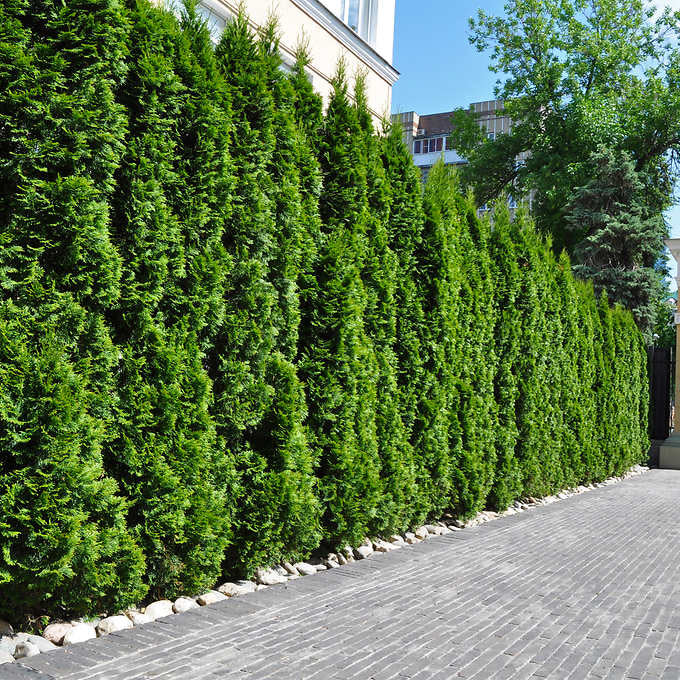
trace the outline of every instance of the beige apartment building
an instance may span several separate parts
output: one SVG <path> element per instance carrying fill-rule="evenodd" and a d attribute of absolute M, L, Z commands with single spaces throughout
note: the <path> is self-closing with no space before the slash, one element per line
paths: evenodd
<path fill-rule="evenodd" d="M 424 180 L 435 162 L 442 157 L 446 165 L 461 165 L 467 162 L 452 146 L 450 136 L 453 129 L 452 119 L 453 111 L 423 115 L 411 110 L 405 113 L 392 115 L 392 119 L 400 123 L 403 129 L 403 136 L 412 156 L 415 165 L 420 169 Z M 476 114 L 478 123 L 489 139 L 495 139 L 497 135 L 506 133 L 511 129 L 512 120 L 504 113 L 502 100 L 489 100 L 470 104 L 469 111 Z M 508 203 L 512 213 L 517 206 L 515 199 L 510 196 Z M 487 211 L 487 205 L 482 205 L 479 210 L 480 214 Z M 528 196 L 529 204 L 532 196 Z M 520 163 L 523 157 L 518 157 Z"/>
<path fill-rule="evenodd" d="M 345 58 L 350 76 L 359 71 L 365 72 L 369 108 L 376 120 L 389 115 L 391 103 L 391 90 L 399 75 L 392 64 L 395 9 L 395 0 L 273 0 L 245 0 L 245 7 L 254 30 L 263 24 L 273 12 L 279 18 L 283 64 L 293 64 L 295 50 L 300 40 L 306 40 L 311 58 L 308 74 L 313 85 L 327 103 L 331 88 L 331 79 L 341 58 Z M 207 21 L 216 42 L 226 23 L 237 11 L 239 0 L 200 0 L 199 11 Z"/>
<path fill-rule="evenodd" d="M 412 155 L 415 165 L 419 167 L 425 176 L 434 163 L 443 155 L 445 164 L 461 165 L 467 162 L 451 145 L 449 137 L 453 129 L 452 120 L 453 111 L 423 115 L 411 111 L 393 116 L 402 126 L 405 141 Z M 511 124 L 510 118 L 503 113 L 503 103 L 500 99 L 471 103 L 469 110 L 477 115 L 478 123 L 490 139 L 509 131 Z"/>

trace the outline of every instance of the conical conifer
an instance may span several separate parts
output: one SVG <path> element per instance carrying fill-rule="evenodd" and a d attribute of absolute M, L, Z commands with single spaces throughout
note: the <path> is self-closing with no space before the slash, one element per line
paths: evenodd
<path fill-rule="evenodd" d="M 115 398 L 111 377 L 118 360 L 102 316 L 116 302 L 119 291 L 120 260 L 110 240 L 108 201 L 126 130 L 124 114 L 111 93 L 123 76 L 127 24 L 117 2 L 103 2 L 42 3 L 36 12 L 28 3 L 14 2 L 0 7 L 0 108 L 1 146 L 4 161 L 0 169 L 0 312 L 2 332 L 0 355 L 0 437 L 4 454 L 0 462 L 0 491 L 2 554 L 0 561 L 0 611 L 11 619 L 51 611 L 74 615 L 100 608 L 128 606 L 145 592 L 140 580 L 143 567 L 142 555 L 125 526 L 126 503 L 117 495 L 116 483 L 103 474 L 101 452 L 107 441 Z"/>
<path fill-rule="evenodd" d="M 218 575 L 228 534 L 228 514 L 225 510 L 224 490 L 213 483 L 222 460 L 216 454 L 215 425 L 209 411 L 211 384 L 203 368 L 197 335 L 183 314 L 187 264 L 187 244 L 193 240 L 184 230 L 193 223 L 181 220 L 173 209 L 181 179 L 182 161 L 178 120 L 187 108 L 187 90 L 174 66 L 187 61 L 189 47 L 173 14 L 144 3 L 131 5 L 132 30 L 129 74 L 119 96 L 129 111 L 130 133 L 114 201 L 116 242 L 124 260 L 121 301 L 111 318 L 122 357 L 117 383 L 120 397 L 116 436 L 109 453 L 109 466 L 133 501 L 130 519 L 147 551 L 147 580 L 156 596 L 193 592 L 212 585 Z"/>
<path fill-rule="evenodd" d="M 364 324 L 366 292 L 361 276 L 366 256 L 366 228 L 367 210 L 364 150 L 355 109 L 349 103 L 344 63 L 340 63 L 333 84 L 333 89 L 321 139 L 319 156 L 323 175 L 323 198 L 320 205 L 324 231 L 316 271 L 318 291 L 313 331 L 305 367 L 311 428 L 319 451 L 319 485 L 324 508 L 324 527 L 328 542 L 333 545 L 359 542 L 376 522 L 380 490 L 380 466 L 376 438 L 376 360 Z"/>
<path fill-rule="evenodd" d="M 390 246 L 388 226 L 392 199 L 391 190 L 382 161 L 381 152 L 383 140 L 376 135 L 365 92 L 365 74 L 359 73 L 356 78 L 354 99 L 363 143 L 366 167 L 367 191 L 366 197 L 368 208 L 366 223 L 367 251 L 362 273 L 368 300 L 364 313 L 366 332 L 372 343 L 377 364 L 377 392 L 380 396 L 376 403 L 376 436 L 381 467 L 382 489 L 377 529 L 390 533 L 408 528 L 413 518 L 411 514 L 416 490 L 413 451 L 402 420 L 399 405 L 397 356 L 395 351 L 397 314 L 396 297 L 399 260 Z"/>

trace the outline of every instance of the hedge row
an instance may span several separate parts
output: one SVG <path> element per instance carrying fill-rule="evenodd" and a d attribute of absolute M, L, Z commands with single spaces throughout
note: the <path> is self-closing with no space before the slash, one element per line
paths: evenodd
<path fill-rule="evenodd" d="M 0 10 L 0 615 L 15 619 L 46 613 L 63 616 L 117 610 L 143 598 L 198 592 L 224 575 L 248 575 L 258 566 L 307 555 L 316 548 L 356 543 L 368 535 L 401 531 L 446 512 L 461 517 L 620 472 L 640 459 L 646 447 L 647 378 L 644 347 L 630 314 L 595 298 L 590 286 L 574 279 L 566 257 L 556 259 L 523 214 L 514 220 L 499 206 L 493 225 L 479 219 L 448 168 L 435 166 L 424 191 L 398 129 L 375 135 L 360 75 L 351 94 L 341 63 L 326 115 L 306 76 L 304 49 L 291 75 L 282 71 L 274 21 L 254 37 L 243 14 L 229 23 L 216 49 L 190 2 L 180 19 L 142 0 L 7 0 Z"/>

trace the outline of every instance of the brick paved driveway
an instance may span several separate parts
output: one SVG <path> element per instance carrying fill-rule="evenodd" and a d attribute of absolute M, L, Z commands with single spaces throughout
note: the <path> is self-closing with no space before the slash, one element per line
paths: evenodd
<path fill-rule="evenodd" d="M 0 668 L 0 679 L 44 680 L 221 679 L 402 679 L 500 678 L 658 678 L 680 680 L 680 472 L 655 470 L 633 479 L 423 543 L 241 597 Z"/>

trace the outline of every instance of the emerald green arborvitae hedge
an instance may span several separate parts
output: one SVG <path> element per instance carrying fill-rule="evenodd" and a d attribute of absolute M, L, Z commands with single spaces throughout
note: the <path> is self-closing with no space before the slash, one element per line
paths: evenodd
<path fill-rule="evenodd" d="M 0 5 L 0 616 L 20 622 L 45 614 L 62 617 L 116 611 L 144 599 L 199 592 L 222 578 L 250 575 L 257 568 L 407 529 L 447 513 L 458 518 L 616 474 L 643 458 L 646 448 L 647 397 L 646 352 L 632 317 L 573 276 L 566 256 L 556 257 L 522 212 L 514 220 L 498 205 L 492 225 L 460 191 L 454 172 L 439 163 L 424 188 L 397 128 L 376 129 L 361 73 L 351 80 L 340 63 L 325 114 L 306 74 L 309 59 L 303 46 L 290 72 L 283 70 L 274 20 L 254 36 L 243 13 L 234 18 L 215 47 L 192 2 L 175 15 L 143 0 L 9 0 Z"/>

